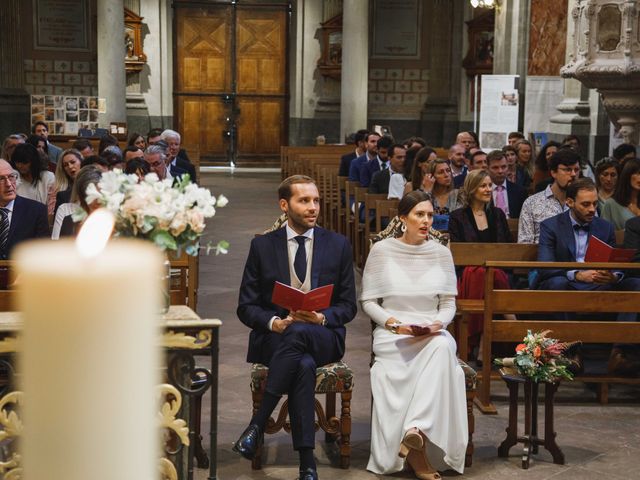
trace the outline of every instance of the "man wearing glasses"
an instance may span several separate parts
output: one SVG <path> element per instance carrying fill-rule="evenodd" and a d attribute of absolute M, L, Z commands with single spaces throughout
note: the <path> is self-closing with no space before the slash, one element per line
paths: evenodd
<path fill-rule="evenodd" d="M 522 207 L 519 219 L 518 243 L 539 243 L 540 223 L 549 218 L 569 210 L 565 203 L 567 186 L 578 178 L 581 170 L 579 154 L 570 149 L 561 149 L 552 156 L 549 162 L 549 170 L 554 182 L 543 191 L 535 194 L 526 199 Z"/>
<path fill-rule="evenodd" d="M 22 241 L 30 239 L 49 236 L 49 230 L 46 205 L 36 201 L 21 197 L 16 194 L 17 173 L 12 168 L 8 162 L 0 159 L 0 259 L 4 260 L 8 258 L 14 246 Z"/>

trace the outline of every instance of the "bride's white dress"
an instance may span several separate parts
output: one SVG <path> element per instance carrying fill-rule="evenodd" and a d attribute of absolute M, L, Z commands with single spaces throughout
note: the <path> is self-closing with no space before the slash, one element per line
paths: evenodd
<path fill-rule="evenodd" d="M 447 248 L 431 241 L 419 246 L 407 245 L 395 238 L 378 242 L 371 251 L 363 276 L 362 308 L 377 324 L 373 336 L 373 352 L 376 358 L 371 370 L 371 386 L 373 398 L 371 453 L 367 469 L 381 475 L 403 470 L 404 460 L 398 456 L 399 446 L 406 431 L 416 426 L 428 437 L 427 456 L 437 470 L 454 469 L 462 474 L 468 435 L 464 373 L 457 363 L 455 341 L 445 329 L 436 336 L 417 337 L 393 334 L 383 327 L 389 316 L 408 324 L 429 324 L 438 320 L 446 327 L 455 314 L 455 275 L 450 253 Z"/>

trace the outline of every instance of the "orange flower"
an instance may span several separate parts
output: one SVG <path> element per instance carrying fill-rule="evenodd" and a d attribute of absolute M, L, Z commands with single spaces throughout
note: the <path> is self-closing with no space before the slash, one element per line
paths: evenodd
<path fill-rule="evenodd" d="M 534 353 L 534 358 L 538 359 L 541 355 L 542 351 L 539 345 L 534 348 L 533 355 Z"/>
<path fill-rule="evenodd" d="M 520 343 L 522 344 L 517 345 L 516 350 L 516 352 L 520 352 L 526 349 L 526 345 L 524 343 Z"/>

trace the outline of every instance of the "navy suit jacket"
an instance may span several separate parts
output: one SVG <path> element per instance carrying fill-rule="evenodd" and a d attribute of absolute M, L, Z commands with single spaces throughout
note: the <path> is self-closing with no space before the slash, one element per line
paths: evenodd
<path fill-rule="evenodd" d="M 240 320 L 251 329 L 247 358 L 247 362 L 262 362 L 263 345 L 267 336 L 271 333 L 268 327 L 270 319 L 275 316 L 283 318 L 288 314 L 287 310 L 270 302 L 276 280 L 290 286 L 290 275 L 286 229 L 284 227 L 253 239 L 245 267 L 239 294 L 239 302 L 237 313 Z M 326 326 L 335 333 L 338 351 L 342 357 L 344 351 L 346 329 L 344 325 L 353 319 L 357 310 L 351 248 L 345 237 L 315 226 L 313 245 L 311 277 L 311 289 L 333 283 L 334 287 L 330 307 L 322 311 L 326 318 Z"/>
<path fill-rule="evenodd" d="M 352 160 L 349 169 L 349 181 L 353 181 L 360 182 L 360 166 L 364 164 L 369 160 L 366 151 L 364 154 Z"/>
<path fill-rule="evenodd" d="M 349 176 L 349 172 L 352 161 L 357 158 L 356 151 L 343 155 L 340 162 L 338 176 Z"/>
<path fill-rule="evenodd" d="M 543 221 L 540 225 L 540 232 L 538 252 L 538 261 L 547 262 L 576 262 L 576 249 L 574 232 L 569 210 Z M 615 231 L 612 223 L 595 216 L 590 225 L 588 236 L 594 236 L 613 247 L 615 246 Z M 566 269 L 540 269 L 536 281 L 540 282 L 555 276 L 566 276 Z"/>
<path fill-rule="evenodd" d="M 368 187 L 374 174 L 382 170 L 379 162 L 377 157 L 373 160 L 369 160 L 364 164 L 360 166 L 359 171 L 359 182 L 362 187 Z"/>
<path fill-rule="evenodd" d="M 176 166 L 186 171 L 190 176 L 192 182 L 197 184 L 197 173 L 195 167 L 191 162 L 185 150 L 181 149 L 176 157 Z"/>
<path fill-rule="evenodd" d="M 8 237 L 7 244 L 7 251 L 10 255 L 13 248 L 19 243 L 26 240 L 50 236 L 49 230 L 47 206 L 39 202 L 19 196 L 16 196 L 14 203 Z"/>

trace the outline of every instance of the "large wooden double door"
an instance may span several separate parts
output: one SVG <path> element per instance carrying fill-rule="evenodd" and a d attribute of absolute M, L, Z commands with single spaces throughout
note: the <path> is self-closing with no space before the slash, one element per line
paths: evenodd
<path fill-rule="evenodd" d="M 232 161 L 239 166 L 272 166 L 278 162 L 280 147 L 286 143 L 288 123 L 287 43 L 290 6 L 288 2 L 239 1 L 233 2 L 174 1 L 175 56 L 174 61 L 174 110 L 178 130 L 182 135 L 182 143 L 191 158 L 203 165 L 229 165 Z"/>

